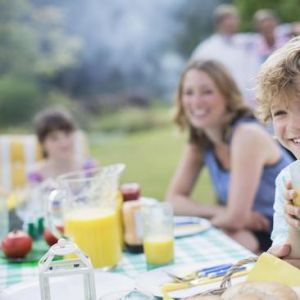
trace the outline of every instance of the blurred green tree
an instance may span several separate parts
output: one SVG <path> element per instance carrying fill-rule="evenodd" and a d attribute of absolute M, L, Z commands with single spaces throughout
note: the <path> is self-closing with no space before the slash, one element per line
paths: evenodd
<path fill-rule="evenodd" d="M 30 80 L 22 79 L 12 76 L 3 76 L 0 80 L 0 110 L 1 112 L 0 125 L 3 126 L 11 124 L 17 125 L 15 124 L 25 123 L 29 121 L 32 113 L 42 106 L 39 100 L 39 95 L 40 93 L 38 87 L 34 81 Z"/>
<path fill-rule="evenodd" d="M 0 76 L 10 73 L 23 77 L 33 76 L 37 75 L 47 77 L 55 76 L 59 71 L 75 65 L 77 56 L 80 52 L 81 48 L 81 41 L 79 38 L 66 34 L 64 26 L 64 20 L 63 11 L 53 6 L 34 6 L 29 0 L 0 0 Z"/>
<path fill-rule="evenodd" d="M 31 116 L 44 105 L 50 104 L 48 100 L 53 100 L 53 95 L 48 99 L 48 94 L 54 80 L 61 70 L 65 70 L 74 66 L 77 61 L 77 56 L 80 52 L 81 46 L 81 41 L 76 37 L 66 34 L 63 21 L 64 23 L 63 11 L 51 6 L 35 6 L 30 0 L 0 0 L 0 105 L 1 117 L 0 122 L 2 125 L 11 123 L 15 124 L 30 120 Z"/>
<path fill-rule="evenodd" d="M 282 22 L 291 22 L 300 20 L 300 0 L 276 0 L 278 1 L 270 0 L 234 0 L 235 5 L 238 7 L 241 17 L 241 30 L 253 31 L 253 23 L 252 19 L 255 12 L 259 9 L 268 8 L 273 9 L 277 13 L 279 17 Z"/>
<path fill-rule="evenodd" d="M 37 74 L 47 79 L 52 79 L 62 70 L 66 70 L 75 66 L 78 62 L 78 55 L 82 48 L 82 44 L 81 39 L 66 33 L 65 28 L 63 10 L 53 6 L 42 6 L 44 7 L 35 8 L 33 12 L 33 17 L 35 25 L 35 35 L 37 40 L 38 52 L 38 57 L 35 64 L 35 70 Z"/>
<path fill-rule="evenodd" d="M 32 10 L 32 8 L 26 0 L 0 0 L 0 75 L 1 77 L 8 74 L 13 74 L 19 77 L 32 77 L 34 73 L 34 68 L 32 68 L 37 54 L 37 43 L 34 32 L 30 25 L 25 24 L 24 20 L 30 20 L 31 18 L 30 14 Z"/>

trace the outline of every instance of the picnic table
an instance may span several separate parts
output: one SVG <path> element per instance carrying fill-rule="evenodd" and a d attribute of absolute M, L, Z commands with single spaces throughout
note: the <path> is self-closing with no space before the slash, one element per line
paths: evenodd
<path fill-rule="evenodd" d="M 189 236 L 178 238 L 175 241 L 175 259 L 174 264 L 179 265 L 186 264 L 203 263 L 207 264 L 211 263 L 212 265 L 218 261 L 238 261 L 238 260 L 253 256 L 253 254 L 249 251 L 231 239 L 218 229 L 211 227 L 211 228 L 203 232 Z M 34 279 L 38 280 L 38 273 L 37 262 L 10 262 L 1 255 L 0 262 L 0 290 L 19 283 Z M 111 272 L 115 273 L 124 274 L 130 277 L 134 278 L 139 274 L 147 271 L 144 254 L 132 254 L 124 251 L 122 259 L 116 268 Z"/>

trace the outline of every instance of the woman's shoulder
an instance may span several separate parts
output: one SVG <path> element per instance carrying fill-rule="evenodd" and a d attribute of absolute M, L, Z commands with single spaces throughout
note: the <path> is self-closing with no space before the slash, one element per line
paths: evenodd
<path fill-rule="evenodd" d="M 236 150 L 243 153 L 243 155 L 255 155 L 257 158 L 260 157 L 267 161 L 275 159 L 279 155 L 278 146 L 272 137 L 262 125 L 257 122 L 245 122 L 238 125 L 233 132 L 231 140 L 231 150 Z"/>
<path fill-rule="evenodd" d="M 254 122 L 252 123 L 244 123 L 237 127 L 232 137 L 231 150 L 234 151 L 234 150 L 242 154 L 242 156 L 254 157 L 258 160 L 260 160 L 267 166 L 273 165 L 280 160 L 282 156 L 282 152 L 279 145 L 273 138 L 269 132 L 258 122 Z"/>
<path fill-rule="evenodd" d="M 236 138 L 237 137 L 243 139 L 248 139 L 259 140 L 264 139 L 267 137 L 271 138 L 270 134 L 269 134 L 265 128 L 254 119 L 254 120 L 245 121 L 241 121 L 236 124 L 234 129 L 232 138 Z"/>
<path fill-rule="evenodd" d="M 251 125 L 255 124 L 256 125 L 260 124 L 258 120 L 252 115 L 252 112 L 248 112 L 249 114 L 250 115 L 240 116 L 239 116 L 232 121 L 231 123 L 231 127 L 234 128 L 241 127 L 239 126 L 246 125 Z"/>

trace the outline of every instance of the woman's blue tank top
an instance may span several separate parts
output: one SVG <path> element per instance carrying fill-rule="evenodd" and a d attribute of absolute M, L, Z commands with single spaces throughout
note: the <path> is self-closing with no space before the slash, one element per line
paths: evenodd
<path fill-rule="evenodd" d="M 253 210 L 259 212 L 268 217 L 272 219 L 273 213 L 273 204 L 275 197 L 275 180 L 277 176 L 282 169 L 293 161 L 293 160 L 286 150 L 279 145 L 281 153 L 280 160 L 279 158 L 278 162 L 270 166 L 265 166 L 262 173 L 260 183 L 256 193 L 253 208 Z M 230 170 L 225 170 L 220 164 L 216 157 L 212 147 L 209 147 L 204 153 L 204 158 L 205 164 L 208 169 L 212 184 L 219 201 L 222 204 L 226 204 L 228 199 L 229 189 L 230 175 Z M 245 118 L 237 121 L 233 126 L 233 132 L 241 123 L 252 122 L 258 122 L 254 119 Z"/>

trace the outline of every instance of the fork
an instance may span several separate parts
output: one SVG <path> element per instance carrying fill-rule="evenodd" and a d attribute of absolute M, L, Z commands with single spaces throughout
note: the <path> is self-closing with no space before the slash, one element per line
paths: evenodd
<path fill-rule="evenodd" d="M 215 274 L 216 273 L 225 271 L 225 272 L 231 268 L 232 266 L 232 264 L 221 264 L 223 265 L 219 265 L 211 267 L 203 268 L 199 270 L 193 271 L 189 273 L 182 276 L 166 271 L 167 275 L 177 282 L 183 282 L 190 281 L 197 278 L 197 279 L 200 278 L 208 276 L 211 274 Z"/>
<path fill-rule="evenodd" d="M 165 271 L 166 274 L 176 282 L 181 283 L 190 281 L 197 278 L 198 275 L 196 271 L 191 272 L 183 276 L 178 275 L 171 273 L 167 271 Z"/>
<path fill-rule="evenodd" d="M 177 290 L 184 289 L 196 286 L 208 284 L 221 281 L 223 277 L 219 276 L 221 277 L 215 277 L 211 278 L 207 277 L 197 278 L 190 281 L 173 282 L 165 283 L 161 285 L 160 289 L 163 294 L 165 294 L 169 292 Z M 238 277 L 247 275 L 247 274 L 251 271 L 246 269 L 236 273 L 232 274 L 231 278 L 235 277 Z"/>

